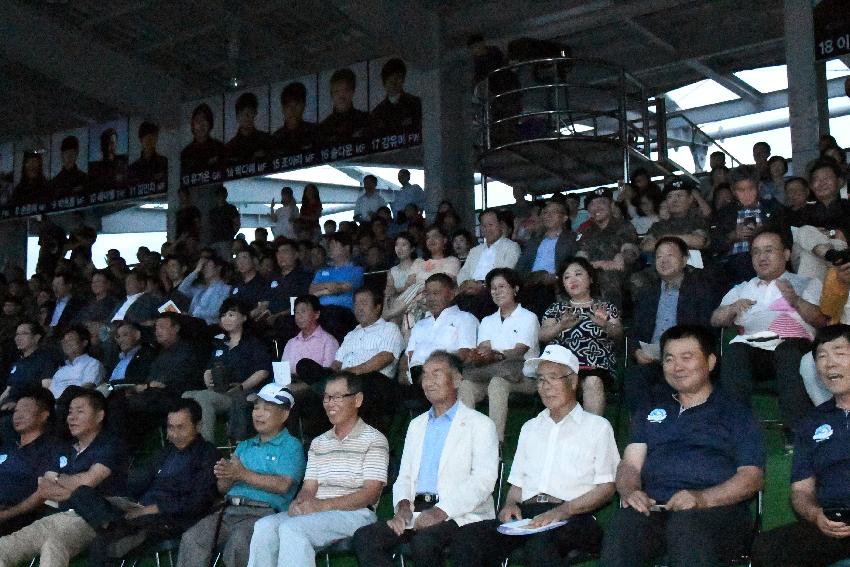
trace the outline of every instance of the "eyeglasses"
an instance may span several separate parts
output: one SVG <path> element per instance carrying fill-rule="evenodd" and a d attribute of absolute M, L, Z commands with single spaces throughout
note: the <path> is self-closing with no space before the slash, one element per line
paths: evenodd
<path fill-rule="evenodd" d="M 340 403 L 343 399 L 357 395 L 354 393 L 345 393 L 347 394 L 324 395 L 322 400 L 324 404 L 328 404 L 332 402 L 335 403 Z"/>
<path fill-rule="evenodd" d="M 545 385 L 553 385 L 556 380 L 564 379 L 568 379 L 575 375 L 575 373 L 570 373 L 570 374 L 554 377 L 545 377 L 538 375 L 537 378 L 537 387 L 539 388 Z"/>

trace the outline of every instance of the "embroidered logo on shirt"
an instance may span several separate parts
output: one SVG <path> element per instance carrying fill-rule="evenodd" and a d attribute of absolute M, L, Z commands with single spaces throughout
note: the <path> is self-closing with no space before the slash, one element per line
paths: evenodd
<path fill-rule="evenodd" d="M 10 374 L 14 374 L 16 372 L 17 368 L 16 366 L 13 366 L 10 371 Z"/>
<path fill-rule="evenodd" d="M 275 280 L 270 283 L 270 288 L 273 289 L 277 288 L 279 285 L 279 283 Z"/>
<path fill-rule="evenodd" d="M 1 455 L 0 456 L 0 464 L 2 464 L 6 461 L 8 457 L 7 454 L 3 454 Z"/>
<path fill-rule="evenodd" d="M 232 295 L 234 295 L 238 294 L 239 290 L 238 286 L 237 288 L 236 286 L 231 292 Z"/>
<path fill-rule="evenodd" d="M 654 423 L 660 423 L 666 419 L 668 413 L 664 409 L 660 408 L 656 408 L 649 413 L 647 417 L 647 421 Z"/>
<path fill-rule="evenodd" d="M 59 459 L 59 468 L 61 469 L 66 467 L 68 463 L 68 460 L 66 456 L 60 456 Z"/>
<path fill-rule="evenodd" d="M 223 354 L 223 350 L 219 349 L 220 350 L 216 350 L 214 356 L 217 357 L 221 357 Z"/>
<path fill-rule="evenodd" d="M 816 429 L 814 434 L 811 438 L 816 442 L 821 442 L 829 439 L 833 435 L 833 431 L 832 427 L 828 424 L 823 424 Z"/>

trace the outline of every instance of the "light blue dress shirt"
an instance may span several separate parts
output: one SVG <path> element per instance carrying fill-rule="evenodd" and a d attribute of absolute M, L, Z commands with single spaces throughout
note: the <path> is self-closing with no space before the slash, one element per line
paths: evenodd
<path fill-rule="evenodd" d="M 428 422 L 424 439 L 419 470 L 416 483 L 416 493 L 424 493 L 438 494 L 438 474 L 442 454 L 451 425 L 461 403 L 459 399 L 450 409 L 440 416 L 436 417 L 433 406 L 428 413 Z"/>
<path fill-rule="evenodd" d="M 119 359 L 110 376 L 110 382 L 115 381 L 122 381 L 125 379 L 127 368 L 135 355 L 141 348 L 141 344 L 126 353 L 122 352 L 119 353 Z"/>

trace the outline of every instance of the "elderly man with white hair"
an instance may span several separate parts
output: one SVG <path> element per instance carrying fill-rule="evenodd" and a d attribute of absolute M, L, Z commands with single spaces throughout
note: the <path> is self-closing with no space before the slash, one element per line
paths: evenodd
<path fill-rule="evenodd" d="M 511 486 L 497 520 L 488 520 L 462 526 L 453 543 L 456 564 L 467 565 L 497 566 L 517 548 L 525 546 L 525 565 L 534 567 L 561 564 L 568 553 L 575 550 L 597 552 L 602 539 L 602 531 L 592 513 L 609 503 L 615 491 L 614 479 L 620 458 L 611 425 L 606 419 L 584 411 L 576 398 L 579 365 L 577 357 L 562 345 L 548 345 L 540 357 L 527 360 L 522 371 L 526 376 L 536 378 L 537 390 L 546 409 L 523 425 L 508 481 Z M 528 527 L 535 528 L 553 525 L 553 529 L 525 537 L 507 535 L 498 530 L 499 524 L 530 519 Z"/>

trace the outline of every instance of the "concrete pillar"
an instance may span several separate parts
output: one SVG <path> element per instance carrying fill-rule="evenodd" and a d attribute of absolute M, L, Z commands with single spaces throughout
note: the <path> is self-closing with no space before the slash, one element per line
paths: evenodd
<path fill-rule="evenodd" d="M 176 235 L 176 213 L 179 207 L 179 199 L 178 192 L 180 184 L 180 153 L 182 148 L 180 142 L 180 131 L 178 127 L 173 129 L 161 130 L 159 138 L 159 152 L 168 159 L 169 166 L 167 182 L 168 186 L 166 197 L 168 209 L 167 214 L 167 236 L 168 240 L 173 240 Z"/>
<path fill-rule="evenodd" d="M 818 139 L 821 133 L 828 132 L 828 113 L 824 64 L 815 62 L 812 0 L 784 0 L 784 23 L 785 43 L 788 83 L 790 123 L 794 174 L 804 175 L 806 165 L 818 156 Z"/>
<path fill-rule="evenodd" d="M 469 226 L 474 226 L 474 159 L 470 129 L 471 74 L 465 62 L 450 62 L 439 68 L 424 71 L 425 78 L 422 91 L 423 109 L 423 158 L 427 201 L 426 206 L 427 213 L 432 219 L 440 200 L 449 199 L 461 215 L 463 223 Z"/>
<path fill-rule="evenodd" d="M 27 227 L 28 223 L 27 219 L 17 219 L 13 220 L 8 220 L 0 223 L 0 242 L 2 242 L 2 246 L 0 246 L 0 272 L 4 272 L 10 267 L 14 266 L 22 268 L 26 271 L 27 263 L 28 234 Z"/>

